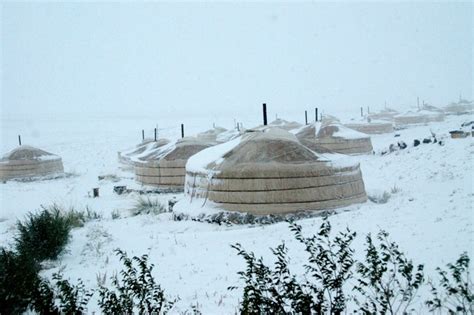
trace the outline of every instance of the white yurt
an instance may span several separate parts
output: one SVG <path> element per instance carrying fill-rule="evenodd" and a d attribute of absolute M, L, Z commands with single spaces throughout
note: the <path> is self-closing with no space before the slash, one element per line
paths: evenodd
<path fill-rule="evenodd" d="M 31 146 L 23 145 L 7 153 L 2 157 L 0 159 L 0 180 L 16 179 L 38 177 L 56 174 L 60 174 L 64 172 L 62 160 L 59 156 Z"/>
<path fill-rule="evenodd" d="M 337 122 L 329 120 L 325 120 L 322 122 L 317 122 L 303 127 L 295 132 L 297 139 L 304 145 L 308 147 L 312 150 L 319 153 L 338 153 L 352 155 L 373 153 L 373 149 L 370 137 L 368 135 L 349 128 Z"/>
<path fill-rule="evenodd" d="M 322 158 L 318 154 L 301 144 L 293 134 L 278 128 L 268 129 L 249 132 L 234 140 L 204 150 L 190 158 L 186 166 L 186 175 L 185 194 L 190 201 L 202 204 L 208 203 L 225 210 L 251 213 L 256 215 L 283 214 L 307 210 L 325 210 L 365 202 L 367 198 L 359 164 L 334 164 Z"/>
<path fill-rule="evenodd" d="M 394 117 L 394 123 L 398 126 L 414 125 L 419 124 L 423 124 L 431 122 L 439 122 L 444 120 L 444 112 L 423 109 L 416 111 L 408 111 L 402 114 L 398 115 Z"/>
<path fill-rule="evenodd" d="M 369 134 L 380 134 L 389 133 L 393 132 L 394 128 L 394 124 L 389 121 L 380 120 L 376 120 L 369 118 L 364 119 L 359 120 L 355 119 L 349 122 L 344 124 L 344 126 L 362 133 Z"/>
<path fill-rule="evenodd" d="M 451 103 L 443 108 L 443 109 L 447 114 L 456 115 L 469 114 L 474 112 L 474 101 L 460 100 L 459 102 L 455 103 Z"/>
<path fill-rule="evenodd" d="M 145 157 L 134 159 L 136 180 L 142 184 L 167 187 L 183 187 L 185 176 L 185 166 L 187 161 L 191 156 L 204 149 L 216 144 L 216 143 L 194 137 L 185 137 L 160 147 L 151 154 Z"/>
<path fill-rule="evenodd" d="M 289 121 L 279 118 L 278 118 L 273 121 L 269 123 L 266 125 L 259 125 L 251 129 L 252 130 L 264 130 L 270 128 L 279 128 L 288 131 L 295 130 L 301 128 L 303 125 L 297 122 L 293 121 Z"/>
<path fill-rule="evenodd" d="M 218 137 L 223 134 L 228 132 L 228 130 L 222 127 L 217 126 L 213 127 L 213 128 L 203 132 L 197 134 L 197 138 L 208 141 L 217 141 Z"/>
<path fill-rule="evenodd" d="M 134 161 L 146 160 L 150 158 L 162 147 L 170 142 L 169 140 L 165 139 L 158 139 L 155 141 L 152 139 L 145 139 L 144 141 L 137 145 L 132 148 L 119 152 L 118 153 L 118 157 L 120 162 L 124 164 L 130 165 L 134 165 Z"/>
<path fill-rule="evenodd" d="M 369 114 L 368 117 L 374 120 L 385 120 L 392 121 L 396 115 L 399 115 L 400 113 L 394 109 L 386 107 L 382 110 L 381 111 Z"/>

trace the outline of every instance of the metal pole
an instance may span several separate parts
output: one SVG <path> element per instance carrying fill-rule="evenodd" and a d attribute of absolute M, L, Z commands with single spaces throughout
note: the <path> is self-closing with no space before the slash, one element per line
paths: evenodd
<path fill-rule="evenodd" d="M 19 146 L 21 146 L 22 145 L 21 140 L 21 135 L 18 135 Z"/>
<path fill-rule="evenodd" d="M 184 138 L 184 124 L 181 124 L 181 137 Z"/>
<path fill-rule="evenodd" d="M 263 123 L 265 127 L 267 124 L 267 112 L 266 103 L 263 103 Z"/>
<path fill-rule="evenodd" d="M 315 120 L 317 123 L 318 119 L 318 108 L 315 108 Z"/>
<path fill-rule="evenodd" d="M 145 138 L 144 131 L 145 130 L 142 130 L 142 138 L 143 142 Z"/>

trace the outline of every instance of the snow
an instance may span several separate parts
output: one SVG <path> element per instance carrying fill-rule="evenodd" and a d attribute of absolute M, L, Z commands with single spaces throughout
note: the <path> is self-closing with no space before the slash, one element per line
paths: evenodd
<path fill-rule="evenodd" d="M 368 138 L 367 134 L 362 133 L 344 126 L 340 124 L 335 124 L 338 128 L 338 130 L 337 131 L 333 133 L 333 137 L 339 137 L 347 139 L 355 139 Z"/>
<path fill-rule="evenodd" d="M 243 137 L 238 137 L 228 142 L 211 147 L 201 151 L 196 154 L 188 159 L 186 166 L 186 170 L 190 172 L 199 173 L 207 173 L 207 167 L 210 163 L 215 162 L 218 164 L 219 159 L 223 157 L 227 153 L 239 144 L 242 138 Z"/>
<path fill-rule="evenodd" d="M 133 174 L 121 169 L 116 152 L 139 141 L 141 128 L 149 120 L 145 117 L 141 120 L 133 119 L 116 122 L 111 120 L 91 121 L 51 119 L 34 123 L 36 128 L 41 131 L 41 138 L 30 137 L 30 143 L 62 156 L 66 172 L 75 175 L 58 179 L 33 182 L 9 181 L 0 185 L 0 246 L 9 246 L 14 239 L 16 220 L 22 220 L 29 211 L 35 212 L 53 203 L 82 210 L 87 208 L 100 214 L 103 218 L 89 222 L 82 228 L 75 228 L 65 253 L 41 274 L 48 278 L 61 269 L 65 277 L 74 282 L 80 277 L 88 288 L 97 288 L 97 274 L 111 276 L 122 267 L 112 250 L 120 247 L 130 255 L 149 254 L 150 262 L 155 264 L 153 274 L 169 296 L 180 296 L 172 314 L 183 312 L 198 303 L 203 314 L 233 313 L 237 310 L 242 290 L 228 291 L 229 286 L 243 286 L 236 272 L 244 269 L 244 262 L 229 245 L 239 242 L 246 249 L 264 257 L 265 261 L 272 262 L 273 257 L 269 249 L 284 241 L 290 250 L 292 271 L 299 273 L 306 256 L 285 223 L 262 226 L 222 226 L 191 221 L 172 221 L 172 214 L 130 216 L 130 210 L 138 198 L 137 194 L 115 195 L 112 186 L 121 185 L 136 189 L 145 188 L 134 181 Z M 328 154 L 321 155 L 336 165 L 347 163 L 360 163 L 368 196 L 379 196 L 386 192 L 391 195 L 387 203 L 378 204 L 371 202 L 342 208 L 329 219 L 335 231 L 350 228 L 358 233 L 354 246 L 358 258 L 362 255 L 365 234 L 385 229 L 415 263 L 425 263 L 426 275 L 433 276 L 437 267 L 453 261 L 465 250 L 473 257 L 474 216 L 473 211 L 474 194 L 472 177 L 473 171 L 474 138 L 451 139 L 448 131 L 458 129 L 463 122 L 473 120 L 473 116 L 448 116 L 444 122 L 435 122 L 398 131 L 399 138 L 392 134 L 372 135 L 371 139 L 376 155 L 348 156 Z M 150 198 L 157 199 L 166 204 L 170 199 L 177 198 L 176 210 L 185 213 L 214 213 L 219 210 L 217 205 L 209 201 L 184 199 L 183 194 L 151 194 Z M 209 161 L 228 152 L 240 142 L 240 137 L 229 142 L 205 150 L 190 159 L 187 166 L 191 171 L 202 171 Z M 4 138 L 15 138 L 16 131 L 23 126 L 21 121 L 2 120 Z M 315 233 L 322 218 L 310 218 L 298 221 L 306 234 Z M 444 144 L 424 144 L 414 147 L 413 140 L 430 137 L 432 131 Z M 398 141 L 405 141 L 409 148 L 384 155 L 379 153 Z M 172 139 L 179 136 L 179 124 L 171 122 L 163 136 Z M 199 123 L 190 123 L 187 132 L 193 134 L 208 129 Z M 97 175 L 116 174 L 121 181 L 98 180 Z M 98 312 L 96 293 L 88 306 L 88 313 Z M 100 187 L 100 198 L 90 198 L 90 193 L 93 187 Z M 13 146 L 4 141 L 1 146 L 5 151 Z M 112 212 L 118 212 L 122 218 L 112 219 Z M 65 129 L 68 137 L 60 137 Z M 71 124 L 75 132 L 68 133 Z"/>

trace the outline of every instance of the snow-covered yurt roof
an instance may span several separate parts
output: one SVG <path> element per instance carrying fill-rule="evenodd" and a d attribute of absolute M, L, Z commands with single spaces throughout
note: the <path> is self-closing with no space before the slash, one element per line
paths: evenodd
<path fill-rule="evenodd" d="M 387 107 L 377 112 L 369 114 L 368 116 L 371 118 L 376 119 L 389 120 L 394 119 L 392 118 L 400 113 L 397 110 L 390 108 Z"/>
<path fill-rule="evenodd" d="M 350 164 L 334 166 L 328 161 L 300 143 L 294 135 L 279 128 L 269 128 L 264 130 L 251 132 L 229 142 L 203 150 L 190 158 L 186 166 L 186 175 L 185 194 L 190 198 L 206 198 L 217 206 L 227 210 L 245 212 L 256 214 L 272 214 L 285 213 L 303 210 L 316 210 L 332 208 L 366 200 L 366 196 L 359 165 Z"/>
<path fill-rule="evenodd" d="M 294 130 L 299 128 L 303 125 L 295 121 L 289 121 L 279 118 L 278 118 L 273 121 L 269 123 L 265 126 L 266 125 L 260 125 L 251 129 L 256 130 L 261 130 L 269 128 L 279 128 L 287 131 Z"/>
<path fill-rule="evenodd" d="M 152 139 L 145 139 L 143 142 L 130 149 L 124 151 L 119 153 L 119 160 L 124 163 L 128 164 L 132 164 L 136 161 L 145 160 L 151 159 L 157 152 L 159 152 L 162 147 L 170 142 L 168 139 L 158 139 L 155 141 Z"/>
<path fill-rule="evenodd" d="M 398 125 L 405 125 L 425 123 L 437 121 L 444 121 L 444 116 L 443 112 L 428 110 L 425 108 L 420 110 L 414 111 L 410 110 L 402 114 L 396 115 L 394 118 L 395 123 Z"/>
<path fill-rule="evenodd" d="M 332 152 L 346 154 L 360 154 L 369 153 L 373 150 L 370 138 L 368 135 L 349 128 L 337 122 L 331 121 L 323 121 L 322 123 L 317 122 L 303 127 L 296 132 L 296 136 L 300 142 L 317 152 L 323 153 Z"/>
<path fill-rule="evenodd" d="M 199 133 L 198 133 L 196 137 L 204 140 L 213 141 L 217 141 L 217 137 L 221 134 L 226 132 L 229 131 L 225 128 L 217 126 L 214 127 L 206 131 Z"/>
<path fill-rule="evenodd" d="M 16 148 L 3 155 L 0 159 L 0 179 L 4 180 L 16 178 L 21 178 L 43 176 L 52 174 L 61 173 L 64 171 L 62 160 L 59 156 L 48 152 L 41 149 L 26 145 L 24 145 Z"/>
<path fill-rule="evenodd" d="M 362 117 L 364 118 L 351 119 L 344 123 L 345 127 L 367 134 L 377 134 L 388 133 L 393 132 L 393 123 L 386 120 L 382 120 L 372 119 L 369 117 Z"/>
<path fill-rule="evenodd" d="M 16 160 L 41 160 L 60 159 L 60 157 L 54 154 L 48 152 L 41 149 L 37 148 L 27 145 L 23 145 L 16 148 L 3 155 L 0 159 L 1 162 L 6 162 Z"/>

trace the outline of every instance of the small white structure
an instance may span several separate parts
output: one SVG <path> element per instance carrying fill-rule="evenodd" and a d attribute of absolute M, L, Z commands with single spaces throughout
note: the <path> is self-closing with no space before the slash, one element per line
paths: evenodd
<path fill-rule="evenodd" d="M 23 145 L 5 154 L 0 160 L 0 180 L 18 179 L 25 178 L 31 178 L 50 175 L 59 174 L 63 173 L 64 171 L 62 160 L 59 156 L 31 146 Z"/>
<path fill-rule="evenodd" d="M 282 214 L 305 210 L 317 210 L 330 209 L 365 202 L 367 198 L 359 164 L 334 165 L 300 143 L 293 134 L 278 128 L 269 128 L 261 130 L 249 132 L 234 140 L 204 150 L 191 157 L 186 166 L 185 194 L 190 201 L 199 203 L 212 202 L 219 208 L 231 211 L 245 212 L 259 215 Z"/>
<path fill-rule="evenodd" d="M 297 139 L 304 145 L 316 152 L 321 153 L 338 153 L 352 155 L 372 153 L 373 149 L 370 137 L 366 134 L 351 129 L 337 122 L 329 120 L 321 123 L 317 122 L 303 127 L 295 132 Z"/>

